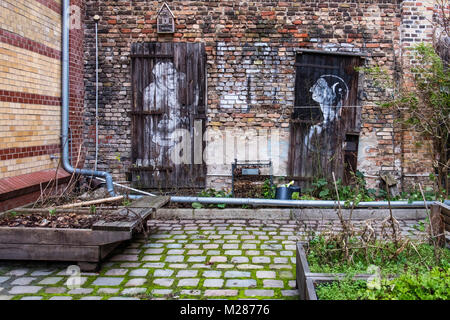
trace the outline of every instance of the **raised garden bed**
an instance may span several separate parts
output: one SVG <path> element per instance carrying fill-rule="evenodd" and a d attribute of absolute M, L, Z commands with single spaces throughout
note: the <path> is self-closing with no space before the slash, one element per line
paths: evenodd
<path fill-rule="evenodd" d="M 434 261 L 432 246 L 425 243 L 415 246 L 418 256 L 411 257 L 406 254 L 397 259 L 389 260 L 380 268 L 379 288 L 369 289 L 368 280 L 374 280 L 374 273 L 358 273 L 354 270 L 362 271 L 361 266 L 370 269 L 376 267 L 378 263 L 369 263 L 355 258 L 355 265 L 349 266 L 337 260 L 335 265 L 326 264 L 320 266 L 320 260 L 316 256 L 313 260 L 314 267 L 311 267 L 311 261 L 307 261 L 309 257 L 305 250 L 306 243 L 298 242 L 296 250 L 296 285 L 299 291 L 300 300 L 341 299 L 415 299 L 420 296 L 426 299 L 441 299 L 448 300 L 449 296 L 450 274 L 450 253 L 448 249 L 442 248 L 440 262 Z M 333 271 L 328 273 L 319 273 L 318 270 Z M 396 286 L 401 287 L 396 291 L 394 290 Z M 394 285 L 388 281 L 396 281 Z"/>
<path fill-rule="evenodd" d="M 131 239 L 134 234 L 145 229 L 147 220 L 157 208 L 163 205 L 168 201 L 167 197 L 146 197 L 131 203 L 128 207 L 119 208 L 108 213 L 96 214 L 88 212 L 83 213 L 83 209 L 66 209 L 54 210 L 47 214 L 42 213 L 41 209 L 18 208 L 13 215 L 9 212 L 0 217 L 0 260 L 35 260 L 58 261 L 70 261 L 77 262 L 83 270 L 93 270 L 97 268 L 99 263 L 114 249 L 123 242 Z"/>
<path fill-rule="evenodd" d="M 345 278 L 347 274 L 341 273 L 337 274 L 325 273 L 311 273 L 306 254 L 303 247 L 303 244 L 299 242 L 296 249 L 296 273 L 297 277 L 296 282 L 296 286 L 299 291 L 299 295 L 301 300 L 318 300 L 318 299 L 315 287 L 316 284 L 334 281 L 338 281 Z M 373 275 L 367 274 L 358 274 L 353 277 L 354 280 L 367 280 Z"/>

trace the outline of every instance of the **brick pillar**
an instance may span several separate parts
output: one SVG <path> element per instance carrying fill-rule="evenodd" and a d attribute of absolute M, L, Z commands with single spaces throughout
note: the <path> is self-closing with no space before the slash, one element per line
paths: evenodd
<path fill-rule="evenodd" d="M 82 147 L 77 165 L 77 160 L 80 146 L 83 142 L 83 127 L 84 123 L 83 119 L 84 99 L 84 1 L 80 0 L 70 0 L 71 10 L 70 16 L 71 18 L 69 53 L 70 61 L 70 76 L 69 85 L 70 89 L 69 110 L 69 127 L 72 140 L 72 144 L 69 148 L 69 152 L 72 165 L 80 168 L 83 167 L 85 156 L 85 148 Z"/>
<path fill-rule="evenodd" d="M 400 29 L 401 35 L 401 57 L 403 81 L 402 86 L 409 88 L 414 86 L 412 74 L 409 71 L 412 63 L 411 56 L 411 49 L 415 46 L 423 42 L 433 43 L 432 42 L 434 28 L 433 23 L 435 8 L 435 0 L 427 0 L 423 1 L 404 1 L 400 4 L 401 14 L 401 25 Z M 418 133 L 405 129 L 400 133 L 398 137 L 401 141 L 402 173 L 404 186 L 411 186 L 416 182 L 429 182 L 428 175 L 433 172 L 432 159 L 432 148 L 431 143 Z"/>

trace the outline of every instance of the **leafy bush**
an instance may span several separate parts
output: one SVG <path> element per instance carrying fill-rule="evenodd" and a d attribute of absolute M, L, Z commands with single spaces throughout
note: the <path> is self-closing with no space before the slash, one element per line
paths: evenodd
<path fill-rule="evenodd" d="M 361 297 L 361 292 L 365 292 L 367 288 L 365 281 L 356 281 L 349 279 L 342 280 L 318 284 L 316 288 L 316 293 L 320 301 L 321 300 L 359 300 Z"/>
<path fill-rule="evenodd" d="M 275 199 L 276 195 L 276 186 L 271 183 L 270 179 L 266 179 L 262 187 L 262 197 L 266 199 Z"/>
<path fill-rule="evenodd" d="M 443 269 L 436 267 L 430 271 L 418 274 L 414 274 L 406 273 L 392 280 L 382 280 L 382 285 L 380 289 L 376 290 L 368 289 L 364 290 L 360 290 L 360 296 L 362 299 L 379 300 L 450 300 L 450 268 Z"/>
<path fill-rule="evenodd" d="M 228 198 L 231 197 L 231 194 L 223 190 L 216 190 L 213 188 L 209 188 L 205 190 L 203 190 L 196 196 L 201 197 L 224 198 Z M 205 205 L 210 208 L 216 207 L 222 209 L 226 208 L 226 204 L 206 204 L 208 205 Z M 206 206 L 202 204 L 198 202 L 195 202 L 191 204 L 194 209 L 200 209 Z"/>
<path fill-rule="evenodd" d="M 340 200 L 345 201 L 347 207 L 352 200 L 357 204 L 362 201 L 387 200 L 387 192 L 383 189 L 378 190 L 367 188 L 364 176 L 361 172 L 357 171 L 353 177 L 353 183 L 350 185 L 344 185 L 341 179 L 337 179 L 336 182 Z M 330 180 L 323 178 L 318 178 L 312 183 L 312 187 L 305 189 L 303 196 L 296 195 L 291 198 L 298 200 L 336 200 L 337 198 L 334 183 Z M 401 192 L 399 196 L 390 198 L 391 201 L 406 200 L 410 203 L 414 201 L 423 201 L 422 195 L 418 187 L 405 192 Z M 436 192 L 431 188 L 428 188 L 423 191 L 426 201 L 444 201 L 443 197 L 444 191 Z"/>
<path fill-rule="evenodd" d="M 340 200 L 349 202 L 354 200 L 356 204 L 362 201 L 374 201 L 376 198 L 376 191 L 373 189 L 367 189 L 364 175 L 358 171 L 354 175 L 353 179 L 354 181 L 352 185 L 344 185 L 340 178 L 336 182 Z M 337 196 L 334 183 L 324 178 L 319 178 L 312 183 L 312 187 L 306 189 L 303 196 L 305 200 L 321 199 L 322 200 L 336 200 Z"/>
<path fill-rule="evenodd" d="M 370 265 L 375 265 L 381 268 L 382 275 L 396 275 L 407 272 L 410 273 L 421 273 L 429 271 L 429 268 L 437 266 L 443 268 L 450 268 L 450 250 L 443 248 L 439 248 L 440 254 L 440 259 L 436 262 L 433 246 L 426 243 L 415 243 L 407 242 L 402 251 L 395 255 L 392 254 L 397 251 L 393 243 L 385 241 L 377 241 L 369 246 L 364 245 L 361 239 L 357 237 L 353 237 L 349 239 L 349 253 L 352 257 L 351 261 L 344 260 L 344 253 L 339 242 L 334 239 L 320 235 L 313 238 L 306 249 L 310 266 L 311 272 L 336 273 L 366 273 L 367 269 Z"/>
<path fill-rule="evenodd" d="M 342 259 L 343 253 L 338 243 L 323 236 L 316 236 L 309 243 L 307 249 L 308 261 L 312 272 L 337 273 L 347 273 L 345 280 L 318 284 L 316 290 L 319 299 L 330 300 L 426 300 L 448 300 L 450 296 L 450 249 L 440 248 L 440 260 L 435 259 L 433 246 L 426 243 L 417 243 L 413 244 L 409 241 L 404 242 L 403 250 L 393 258 L 392 253 L 396 251 L 392 242 L 378 241 L 372 245 L 364 248 L 360 240 L 350 237 L 350 251 L 352 258 L 350 262 Z M 366 273 L 373 274 L 375 268 L 379 280 L 371 287 L 367 281 L 353 281 L 352 276 L 357 273 Z M 396 277 L 391 280 L 386 279 L 389 277 Z"/>
<path fill-rule="evenodd" d="M 299 192 L 295 192 L 293 193 L 292 194 L 292 199 L 295 200 L 316 200 L 316 198 L 311 196 L 307 194 L 301 195 L 301 197 Z"/>
<path fill-rule="evenodd" d="M 399 81 L 390 76 L 388 70 L 377 66 L 358 68 L 356 69 L 365 73 L 379 90 L 385 94 L 384 101 L 376 103 L 392 112 L 398 112 L 395 122 L 400 124 L 406 128 L 421 134 L 424 139 L 416 139 L 422 141 L 414 143 L 418 146 L 422 145 L 424 140 L 430 143 L 434 168 L 437 178 L 433 176 L 434 182 L 443 197 L 448 197 L 450 188 L 449 155 L 448 148 L 450 140 L 449 120 L 450 108 L 450 68 L 440 57 L 431 44 L 427 43 L 420 43 L 414 47 L 410 54 L 409 58 L 413 61 L 410 70 L 414 79 L 413 85 L 404 86 L 405 81 Z M 405 76 L 409 72 L 404 72 L 399 76 Z"/>

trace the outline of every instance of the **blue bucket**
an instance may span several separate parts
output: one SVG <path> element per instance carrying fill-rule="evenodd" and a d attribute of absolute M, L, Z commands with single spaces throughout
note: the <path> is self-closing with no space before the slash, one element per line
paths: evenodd
<path fill-rule="evenodd" d="M 281 187 L 277 187 L 276 190 L 276 199 L 283 200 L 291 200 L 292 198 L 292 193 L 295 192 L 300 192 L 301 190 L 301 188 L 297 186 L 293 186 L 287 187 L 283 186 Z"/>

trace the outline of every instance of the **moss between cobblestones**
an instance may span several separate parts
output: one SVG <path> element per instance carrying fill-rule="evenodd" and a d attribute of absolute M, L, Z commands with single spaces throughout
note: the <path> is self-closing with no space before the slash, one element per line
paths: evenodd
<path fill-rule="evenodd" d="M 220 269 L 216 267 L 223 262 L 211 264 L 209 268 L 197 268 L 199 280 L 198 285 L 181 288 L 177 286 L 181 278 L 176 278 L 177 273 L 182 269 L 175 269 L 173 275 L 167 278 L 173 279 L 172 285 L 168 287 L 153 284 L 155 268 L 150 268 L 146 276 L 147 280 L 140 288 L 146 288 L 146 292 L 141 294 L 132 294 L 127 296 L 143 299 L 152 299 L 158 297 L 162 297 L 166 299 L 223 299 L 232 300 L 249 298 L 244 294 L 246 289 L 262 289 L 273 290 L 274 295 L 270 297 L 260 296 L 252 296 L 253 299 L 297 299 L 297 296 L 282 296 L 282 290 L 292 290 L 288 282 L 295 279 L 295 268 L 291 266 L 292 277 L 281 278 L 282 270 L 277 268 L 275 280 L 283 280 L 283 288 L 264 288 L 264 279 L 259 279 L 255 276 L 257 271 L 274 271 L 269 266 L 274 263 L 274 257 L 282 257 L 278 255 L 274 256 L 270 255 L 270 263 L 258 264 L 263 268 L 244 270 L 250 273 L 250 277 L 232 278 L 236 279 L 255 279 L 257 284 L 254 288 L 224 287 L 228 278 L 224 278 L 225 272 L 231 269 Z M 126 283 L 135 277 L 130 276 L 131 272 L 142 268 L 145 263 L 154 263 L 161 262 L 166 264 L 166 268 L 171 263 L 164 260 L 169 256 L 167 252 L 173 248 L 166 247 L 172 243 L 181 244 L 184 250 L 182 263 L 188 264 L 188 268 L 197 263 L 187 261 L 191 255 L 186 254 L 190 249 L 185 249 L 186 245 L 195 244 L 203 251 L 202 255 L 207 257 L 205 263 L 209 262 L 211 255 L 206 254 L 209 249 L 203 249 L 204 243 L 194 243 L 195 240 L 207 239 L 210 235 L 218 235 L 218 232 L 229 230 L 231 224 L 224 230 L 194 230 L 185 234 L 170 234 L 165 237 L 150 238 L 146 241 L 139 241 L 139 244 L 131 246 L 136 250 L 140 250 L 137 254 L 139 261 L 133 263 L 138 263 L 139 267 L 120 267 L 125 263 L 132 263 L 125 261 L 113 262 L 101 269 L 98 275 L 89 277 L 82 287 L 95 289 L 89 295 L 100 296 L 104 299 L 121 296 L 124 289 L 134 287 L 125 287 Z M 246 233 L 240 233 L 231 237 L 227 234 L 221 234 L 219 239 L 211 239 L 210 244 L 216 243 L 220 246 L 216 249 L 220 256 L 224 256 L 228 259 L 223 263 L 230 263 L 233 256 L 224 254 L 227 249 L 223 249 L 223 243 L 239 243 L 238 249 L 232 250 L 242 250 L 242 256 L 249 257 L 249 264 L 252 264 L 252 255 L 245 254 L 249 249 L 242 249 L 243 240 L 240 238 L 245 235 L 254 235 L 256 239 L 248 239 L 249 243 L 255 243 L 256 248 L 250 250 L 257 250 L 261 253 L 256 256 L 264 256 L 265 249 L 261 249 L 261 245 L 270 243 L 280 245 L 285 249 L 283 241 L 290 241 L 289 235 L 283 235 L 282 238 L 274 239 L 273 237 L 281 237 L 280 233 L 269 230 L 262 231 L 262 227 L 258 227 Z M 203 287 L 205 279 L 201 276 L 205 270 L 221 271 L 221 277 L 224 281 L 221 287 L 207 288 Z M 143 245 L 152 243 L 162 243 L 162 252 L 154 255 L 162 256 L 159 261 L 143 261 L 146 249 L 152 249 Z M 119 286 L 95 286 L 91 284 L 98 278 L 102 276 L 124 278 Z M 57 284 L 46 286 L 37 294 L 15 296 L 14 301 L 25 296 L 42 296 L 45 300 L 55 296 L 70 296 L 74 299 L 79 299 L 88 295 L 51 294 L 44 293 L 46 288 L 59 286 Z M 234 296 L 224 296 L 204 297 L 204 291 L 209 289 L 228 289 L 237 290 L 238 294 Z M 123 276 L 106 276 L 107 271 L 117 268 L 127 268 L 127 273 Z M 99 288 L 113 288 L 119 291 L 114 294 L 98 293 Z M 156 289 L 169 289 L 173 292 L 167 295 L 151 293 Z M 181 294 L 181 290 L 200 290 L 200 295 Z M 291 256 L 285 256 L 289 261 L 285 264 L 292 266 Z M 245 220 L 245 226 L 250 226 L 249 222 Z M 233 229 L 233 233 L 243 229 Z M 265 232 L 261 234 L 253 234 L 253 232 Z M 2 269 L 0 275 L 8 271 Z M 163 240 L 175 240 L 167 243 Z M 162 234 L 166 233 L 165 229 Z M 157 242 L 161 240 L 165 242 Z M 234 268 L 230 270 L 238 270 Z"/>

